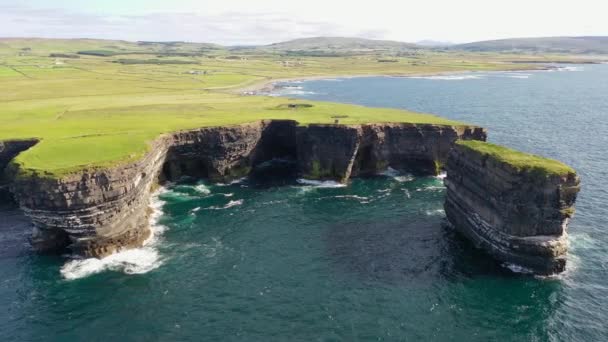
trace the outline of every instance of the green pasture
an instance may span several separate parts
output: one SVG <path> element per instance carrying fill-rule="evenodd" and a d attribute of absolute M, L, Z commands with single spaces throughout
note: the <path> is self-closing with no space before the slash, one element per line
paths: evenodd
<path fill-rule="evenodd" d="M 87 40 L 0 39 L 0 140 L 35 138 L 41 140 L 36 146 L 18 156 L 15 161 L 23 172 L 36 172 L 54 177 L 84 168 L 103 167 L 138 158 L 147 150 L 149 142 L 163 133 L 205 126 L 222 126 L 268 119 L 293 119 L 303 125 L 313 123 L 333 123 L 336 116 L 347 116 L 340 119 L 340 124 L 383 122 L 429 123 L 452 125 L 460 124 L 436 116 L 391 109 L 382 109 L 332 103 L 305 101 L 314 105 L 309 108 L 287 109 L 285 103 L 302 102 L 283 98 L 239 95 L 238 89 L 257 83 L 276 79 L 315 76 L 362 75 L 410 75 L 473 70 L 497 70 L 531 68 L 523 64 L 506 63 L 516 57 L 493 54 L 430 53 L 414 56 L 392 57 L 396 62 L 378 63 L 379 56 L 319 57 L 286 57 L 279 54 L 251 52 L 235 57 L 235 53 L 207 44 L 166 44 Z M 53 53 L 73 54 L 86 51 L 114 51 L 108 56 L 94 56 L 81 54 L 79 58 L 63 58 L 49 57 Z"/>

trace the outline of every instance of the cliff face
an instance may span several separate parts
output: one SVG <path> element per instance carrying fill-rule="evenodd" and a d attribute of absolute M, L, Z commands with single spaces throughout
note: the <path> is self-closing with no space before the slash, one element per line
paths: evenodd
<path fill-rule="evenodd" d="M 449 155 L 447 166 L 445 212 L 450 223 L 477 245 L 483 248 L 499 260 L 523 266 L 541 274 L 549 274 L 564 271 L 566 262 L 565 255 L 567 251 L 567 225 L 574 211 L 574 204 L 579 188 L 579 179 L 575 174 L 571 173 L 560 176 L 543 174 L 531 169 L 519 170 L 510 165 L 473 150 L 456 145 Z"/>
<path fill-rule="evenodd" d="M 427 174 L 436 174 L 447 158 L 448 153 L 456 139 L 472 139 L 485 140 L 486 134 L 482 128 L 402 124 L 362 125 L 313 125 L 301 127 L 294 121 L 269 121 L 234 126 L 205 128 L 165 135 L 154 141 L 149 152 L 139 161 L 102 170 L 87 170 L 57 179 L 39 176 L 15 177 L 10 187 L 24 212 L 31 218 L 34 225 L 32 244 L 39 251 L 53 251 L 67 247 L 74 253 L 85 256 L 101 257 L 114 253 L 117 249 L 139 247 L 150 234 L 148 223 L 148 206 L 151 186 L 157 181 L 178 180 L 184 176 L 209 179 L 223 182 L 248 175 L 256 166 L 273 159 L 291 160 L 296 163 L 299 173 L 307 178 L 346 181 L 352 176 L 382 171 L 388 167 Z"/>
<path fill-rule="evenodd" d="M 327 125 L 313 125 L 298 128 L 297 137 L 297 155 L 299 168 L 305 178 L 318 179 L 332 179 L 345 182 L 351 176 L 376 173 L 386 170 L 389 166 L 395 169 L 425 175 L 435 175 L 440 172 L 447 159 L 448 153 L 456 140 L 486 140 L 487 135 L 486 130 L 478 127 L 458 127 L 431 125 L 393 124 L 368 124 L 364 125 L 341 126 Z"/>
<path fill-rule="evenodd" d="M 6 173 L 6 169 L 10 162 L 15 157 L 21 152 L 26 150 L 35 145 L 38 141 L 34 139 L 30 139 L 28 140 L 20 140 L 0 141 L 0 201 L 10 200 L 10 194 L 8 190 L 8 186 L 10 182 L 10 178 Z"/>
<path fill-rule="evenodd" d="M 151 151 L 138 161 L 110 169 L 85 171 L 58 179 L 37 176 L 25 177 L 16 177 L 11 185 L 11 189 L 20 206 L 31 219 L 34 225 L 32 240 L 33 247 L 41 251 L 52 251 L 69 246 L 74 253 L 86 256 L 103 256 L 111 254 L 119 248 L 139 247 L 149 235 L 148 223 L 148 212 L 149 194 L 151 186 L 156 179 L 163 164 L 169 139 L 163 137 L 154 142 Z"/>

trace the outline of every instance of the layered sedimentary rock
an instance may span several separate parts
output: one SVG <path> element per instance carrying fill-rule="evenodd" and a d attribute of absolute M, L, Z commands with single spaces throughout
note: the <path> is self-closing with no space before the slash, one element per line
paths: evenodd
<path fill-rule="evenodd" d="M 312 125 L 305 127 L 298 127 L 297 136 L 297 156 L 299 169 L 304 177 L 314 179 L 332 179 L 345 182 L 349 177 L 365 174 L 372 174 L 386 170 L 389 166 L 395 169 L 425 175 L 436 175 L 442 170 L 450 150 L 456 140 L 485 140 L 487 135 L 485 129 L 477 127 L 458 127 L 435 125 L 393 124 L 365 124 L 363 125 Z"/>
<path fill-rule="evenodd" d="M 86 256 L 103 256 L 111 254 L 119 248 L 139 247 L 150 234 L 148 227 L 148 210 L 150 187 L 156 180 L 164 161 L 170 139 L 163 137 L 154 142 L 150 152 L 136 162 L 124 164 L 114 168 L 86 170 L 59 178 L 46 177 L 41 175 L 16 176 L 10 187 L 20 206 L 33 222 L 34 228 L 31 242 L 36 249 L 42 251 L 53 251 L 69 246 L 74 253 Z"/>
<path fill-rule="evenodd" d="M 7 176 L 5 171 L 7 166 L 15 156 L 24 151 L 35 145 L 38 141 L 34 139 L 29 139 L 27 140 L 20 140 L 0 141 L 0 201 L 6 201 L 10 200 L 10 194 L 8 190 L 8 186 L 11 180 Z"/>
<path fill-rule="evenodd" d="M 528 268 L 536 273 L 549 274 L 564 271 L 566 262 L 567 243 L 567 226 L 570 218 L 574 212 L 574 204 L 579 188 L 579 179 L 572 171 L 561 174 L 547 173 L 534 167 L 526 168 L 517 168 L 510 164 L 471 148 L 457 144 L 449 155 L 447 166 L 445 212 L 450 223 L 478 246 L 486 250 L 498 260 Z"/>
<path fill-rule="evenodd" d="M 148 223 L 148 207 L 151 188 L 156 181 L 177 180 L 185 176 L 224 182 L 247 175 L 257 166 L 274 159 L 291 160 L 297 167 L 297 171 L 306 178 L 346 181 L 352 176 L 382 171 L 388 167 L 427 174 L 436 174 L 447 158 L 448 153 L 456 139 L 470 139 L 485 140 L 485 130 L 477 127 L 462 127 L 402 124 L 344 125 L 320 125 L 298 126 L 295 121 L 270 120 L 226 127 L 210 127 L 163 135 L 153 142 L 148 152 L 140 160 L 105 169 L 90 169 L 58 178 L 34 174 L 22 175 L 16 167 L 10 188 L 24 211 L 32 220 L 34 227 L 32 243 L 37 250 L 52 251 L 67 247 L 74 253 L 85 256 L 102 257 L 121 249 L 140 246 L 150 234 Z"/>

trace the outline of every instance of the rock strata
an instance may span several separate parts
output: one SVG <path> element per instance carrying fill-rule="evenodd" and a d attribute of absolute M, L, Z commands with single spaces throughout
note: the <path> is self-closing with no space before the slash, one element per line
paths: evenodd
<path fill-rule="evenodd" d="M 447 165 L 445 211 L 449 223 L 480 247 L 484 249 L 500 261 L 521 266 L 540 274 L 550 274 L 563 271 L 566 265 L 567 239 L 567 225 L 574 212 L 574 204 L 579 188 L 579 179 L 575 173 L 569 172 L 560 174 L 548 173 L 533 167 L 519 168 L 481 152 L 457 143 L 449 154 Z"/>
<path fill-rule="evenodd" d="M 6 168 L 15 156 L 35 145 L 38 141 L 34 139 L 30 139 L 26 140 L 20 140 L 0 141 L 0 202 L 5 201 L 11 201 L 12 197 L 8 191 L 10 180 L 10 175 L 7 175 Z"/>
<path fill-rule="evenodd" d="M 150 193 L 155 182 L 176 181 L 183 177 L 202 178 L 222 182 L 249 175 L 257 166 L 276 159 L 293 161 L 300 176 L 313 179 L 329 179 L 345 182 L 352 176 L 382 171 L 388 168 L 436 175 L 446 162 L 448 153 L 457 139 L 486 140 L 486 131 L 478 127 L 458 127 L 434 125 L 393 124 L 337 125 L 320 125 L 298 126 L 297 122 L 286 120 L 267 120 L 246 124 L 223 127 L 209 127 L 163 135 L 151 143 L 149 151 L 139 160 L 110 168 L 84 170 L 58 178 L 35 174 L 22 175 L 17 166 L 13 167 L 10 188 L 23 211 L 31 218 L 34 228 L 31 244 L 40 251 L 55 251 L 67 248 L 76 254 L 88 257 L 103 257 L 122 249 L 141 246 L 150 234 L 148 223 Z M 12 159 L 16 153 L 0 155 L 0 161 Z"/>

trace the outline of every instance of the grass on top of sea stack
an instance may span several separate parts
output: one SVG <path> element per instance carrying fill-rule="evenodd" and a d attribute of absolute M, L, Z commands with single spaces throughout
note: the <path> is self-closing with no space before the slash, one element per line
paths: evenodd
<path fill-rule="evenodd" d="M 469 141 L 458 141 L 457 144 L 468 149 L 489 157 L 501 162 L 508 164 L 520 172 L 525 171 L 537 172 L 545 176 L 553 175 L 560 176 L 566 176 L 570 174 L 576 174 L 575 170 L 569 166 L 556 160 L 514 150 L 506 147 L 497 145 L 490 143 L 479 141 L 467 140 Z"/>

